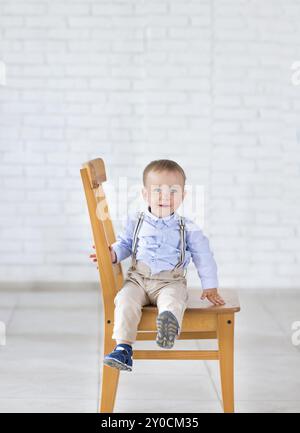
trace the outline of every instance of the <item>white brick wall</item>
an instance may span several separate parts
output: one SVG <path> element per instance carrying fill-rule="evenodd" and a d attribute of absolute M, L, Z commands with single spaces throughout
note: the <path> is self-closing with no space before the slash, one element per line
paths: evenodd
<path fill-rule="evenodd" d="M 82 162 L 100 156 L 106 160 L 112 209 L 115 213 L 117 200 L 111 188 L 119 184 L 119 177 L 126 177 L 130 187 L 139 183 L 144 166 L 151 160 L 167 157 L 178 161 L 186 170 L 189 184 L 205 186 L 204 230 L 209 237 L 218 263 L 221 287 L 252 288 L 299 287 L 300 271 L 299 237 L 300 159 L 300 85 L 292 84 L 293 63 L 300 60 L 300 4 L 298 0 L 168 0 L 91 1 L 87 0 L 0 0 L 0 60 L 6 65 L 6 85 L 0 85 L 0 161 L 1 208 L 0 281 L 97 281 L 97 271 L 88 258 L 91 248 L 91 233 L 79 171 Z M 191 285 L 199 283 L 192 264 L 189 275 Z M 116 229 L 120 229 L 120 221 L 115 221 Z"/>

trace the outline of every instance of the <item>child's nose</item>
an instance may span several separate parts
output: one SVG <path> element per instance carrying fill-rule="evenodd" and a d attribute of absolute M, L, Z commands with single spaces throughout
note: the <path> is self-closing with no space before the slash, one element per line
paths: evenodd
<path fill-rule="evenodd" d="M 168 202 L 170 198 L 170 193 L 168 192 L 163 192 L 161 195 L 162 200 L 166 200 L 164 201 Z"/>

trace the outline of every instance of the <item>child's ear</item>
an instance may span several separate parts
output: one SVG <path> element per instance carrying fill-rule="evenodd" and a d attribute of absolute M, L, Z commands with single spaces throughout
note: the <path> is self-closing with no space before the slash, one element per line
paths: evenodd
<path fill-rule="evenodd" d="M 186 190 L 184 190 L 183 193 L 183 198 L 184 200 L 186 196 L 188 191 Z"/>

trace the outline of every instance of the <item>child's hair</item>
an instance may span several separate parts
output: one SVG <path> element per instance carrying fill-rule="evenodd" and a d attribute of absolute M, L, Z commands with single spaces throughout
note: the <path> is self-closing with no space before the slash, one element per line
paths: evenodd
<path fill-rule="evenodd" d="M 146 186 L 146 182 L 147 176 L 150 171 L 156 171 L 160 172 L 165 170 L 168 171 L 174 171 L 178 172 L 182 175 L 183 179 L 183 185 L 185 185 L 186 180 L 186 176 L 184 171 L 180 165 L 174 161 L 167 159 L 161 159 L 159 160 L 155 160 L 150 162 L 145 168 L 143 172 L 143 182 L 144 186 Z"/>

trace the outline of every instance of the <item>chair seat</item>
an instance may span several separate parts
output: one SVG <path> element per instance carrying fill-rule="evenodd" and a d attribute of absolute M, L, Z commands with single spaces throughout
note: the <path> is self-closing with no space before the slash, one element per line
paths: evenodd
<path fill-rule="evenodd" d="M 224 300 L 225 304 L 221 306 L 216 306 L 206 299 L 201 301 L 201 298 L 202 291 L 198 289 L 188 289 L 188 302 L 186 310 L 185 309 L 182 325 L 182 332 L 197 332 L 201 329 L 204 331 L 216 331 L 217 327 L 217 317 L 224 314 L 229 315 L 239 311 L 240 307 L 237 294 L 234 290 L 227 289 L 218 291 L 220 295 Z M 138 332 L 146 331 L 147 332 L 152 332 L 156 330 L 156 318 L 158 313 L 156 305 L 148 304 L 142 307 L 142 316 L 138 328 Z"/>
<path fill-rule="evenodd" d="M 188 289 L 188 302 L 185 314 L 187 314 L 189 310 L 197 310 L 197 313 L 204 313 L 223 314 L 232 313 L 240 311 L 240 306 L 238 296 L 235 290 L 228 289 L 218 290 L 218 292 L 225 302 L 225 304 L 221 306 L 214 305 L 209 301 L 207 299 L 203 300 L 199 299 L 201 298 L 202 290 L 198 289 Z M 153 311 L 157 310 L 157 305 L 148 304 L 142 307 L 142 311 Z"/>

